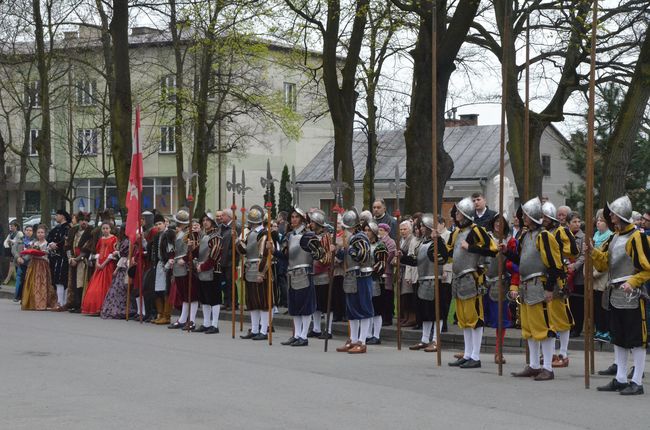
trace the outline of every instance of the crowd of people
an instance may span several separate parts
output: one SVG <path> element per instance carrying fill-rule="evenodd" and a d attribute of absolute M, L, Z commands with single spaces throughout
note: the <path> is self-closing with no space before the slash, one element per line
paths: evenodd
<path fill-rule="evenodd" d="M 593 238 L 584 237 L 584 221 L 578 213 L 537 198 L 525 202 L 513 217 L 489 209 L 481 192 L 457 202 L 451 212 L 451 224 L 429 213 L 417 213 L 397 219 L 387 213 L 385 202 L 377 199 L 370 211 L 340 210 L 333 218 L 317 207 L 306 210 L 297 207 L 269 222 L 266 209 L 256 205 L 248 209 L 244 226 L 234 218 L 231 209 L 205 213 L 196 220 L 183 208 L 170 218 L 155 212 L 142 213 L 137 241 L 130 243 L 123 228 L 117 228 L 110 211 L 101 213 L 96 227 L 90 226 L 90 214 L 81 212 L 71 216 L 63 209 L 56 213 L 56 227 L 27 226 L 23 229 L 14 221 L 4 244 L 12 253 L 16 276 L 16 300 L 24 310 L 66 311 L 109 318 L 134 318 L 180 330 L 209 334 L 218 334 L 221 306 L 237 311 L 242 305 L 250 317 L 250 329 L 240 338 L 267 341 L 272 315 L 285 306 L 293 321 L 293 335 L 281 344 L 293 347 L 309 346 L 309 338 L 331 339 L 333 321 L 349 321 L 349 337 L 336 351 L 351 354 L 366 354 L 368 345 L 381 344 L 381 330 L 398 318 L 402 327 L 421 329 L 421 340 L 408 349 L 437 352 L 438 334 L 452 317 L 463 333 L 464 349 L 449 366 L 465 369 L 481 368 L 480 352 L 485 328 L 502 329 L 495 335 L 502 340 L 507 329 L 520 328 L 530 351 L 528 366 L 512 375 L 546 381 L 554 379 L 554 368 L 568 367 L 569 338 L 581 335 L 584 317 L 584 265 L 586 252 L 593 256 L 595 338 L 614 345 L 616 363 L 600 373 L 616 377 L 598 390 L 641 395 L 647 341 L 646 290 L 650 275 L 650 212 L 636 214 L 628 197 L 618 198 L 597 213 Z M 495 363 L 506 363 L 502 352 L 497 348 L 494 357 Z M 635 367 L 628 375 L 628 356 L 631 351 Z M 395 291 L 400 293 L 401 308 L 397 309 Z M 202 312 L 202 325 L 196 323 L 199 306 Z M 181 314 L 172 322 L 172 309 Z M 240 280 L 241 289 L 232 287 Z"/>

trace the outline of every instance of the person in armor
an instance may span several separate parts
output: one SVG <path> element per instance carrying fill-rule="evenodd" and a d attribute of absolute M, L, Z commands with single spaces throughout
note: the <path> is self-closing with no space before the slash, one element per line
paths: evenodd
<path fill-rule="evenodd" d="M 234 219 L 232 209 L 227 208 L 222 210 L 220 215 L 217 219 L 222 240 L 222 248 L 220 265 L 221 269 L 221 283 L 220 288 L 223 294 L 224 305 L 227 310 L 230 310 L 232 303 L 232 251 L 232 246 L 233 236 L 233 231 L 236 238 L 241 232 L 241 228 Z M 235 303 L 236 309 L 238 304 L 237 288 L 235 288 Z M 233 229 L 233 222 L 235 228 Z"/>
<path fill-rule="evenodd" d="M 591 253 L 595 269 L 601 272 L 608 272 L 609 277 L 607 290 L 603 295 L 603 306 L 609 308 L 609 316 L 610 332 L 614 349 L 616 369 L 616 376 L 608 385 L 597 387 L 598 391 L 619 392 L 623 395 L 636 395 L 644 393 L 642 382 L 646 359 L 647 332 L 645 326 L 645 303 L 643 295 L 643 286 L 650 278 L 650 243 L 647 236 L 643 235 L 632 223 L 632 205 L 629 197 L 623 196 L 608 204 L 604 209 L 604 218 L 610 220 L 615 232 L 600 248 L 594 248 L 591 240 L 586 240 L 585 251 Z M 634 366 L 634 371 L 628 383 L 628 357 L 631 350 Z"/>
<path fill-rule="evenodd" d="M 198 246 L 194 251 L 195 255 L 194 263 L 197 281 L 199 301 L 201 301 L 204 323 L 193 331 L 209 334 L 219 333 L 218 323 L 222 298 L 220 289 L 221 277 L 221 270 L 220 266 L 222 247 L 222 239 L 214 216 L 210 211 L 202 216 L 201 221 L 203 229 Z"/>
<path fill-rule="evenodd" d="M 57 224 L 53 229 L 48 232 L 47 237 L 49 256 L 49 261 L 53 286 L 55 287 L 58 302 L 61 310 L 64 310 L 65 301 L 65 291 L 68 281 L 68 260 L 65 253 L 65 242 L 70 226 L 71 218 L 67 211 L 61 209 L 56 212 L 55 219 Z"/>
<path fill-rule="evenodd" d="M 485 283 L 487 289 L 487 293 L 484 300 L 484 309 L 486 326 L 493 328 L 498 330 L 499 318 L 502 320 L 503 331 L 495 333 L 500 342 L 496 342 L 495 361 L 496 364 L 505 364 L 505 360 L 502 352 L 499 348 L 505 337 L 506 329 L 512 327 L 512 321 L 508 304 L 507 293 L 509 290 L 510 281 L 513 275 L 513 263 L 502 257 L 501 277 L 502 293 L 503 306 L 502 304 L 502 313 L 500 317 L 498 311 L 499 291 L 498 286 L 500 273 L 499 272 L 499 255 L 492 257 L 485 257 L 482 263 L 484 271 Z M 507 219 L 496 212 L 493 217 L 487 224 L 487 228 L 492 240 L 496 243 L 509 243 L 511 239 L 509 225 Z"/>
<path fill-rule="evenodd" d="M 237 251 L 244 256 L 245 260 L 244 270 L 246 306 L 250 313 L 251 321 L 251 330 L 245 335 L 239 336 L 243 339 L 262 340 L 268 339 L 269 316 L 268 311 L 268 302 L 264 278 L 265 274 L 260 272 L 260 264 L 262 256 L 260 240 L 266 231 L 263 224 L 264 218 L 264 210 L 260 205 L 255 205 L 250 208 L 247 219 L 248 227 L 245 231 L 245 236 L 243 240 L 237 239 Z"/>
<path fill-rule="evenodd" d="M 556 330 L 560 340 L 560 350 L 559 354 L 553 357 L 553 367 L 567 367 L 569 363 L 568 352 L 568 348 L 570 336 L 570 331 L 574 324 L 573 316 L 570 309 L 568 297 L 568 290 L 566 283 L 569 260 L 577 258 L 579 254 L 575 238 L 566 225 L 567 224 L 561 224 L 555 206 L 549 201 L 542 204 L 542 209 L 544 216 L 543 227 L 554 235 L 560 247 L 563 273 L 559 281 L 556 285 L 556 289 L 553 300 L 550 304 L 551 309 L 551 315 L 554 320 L 550 322 Z"/>
<path fill-rule="evenodd" d="M 155 223 L 161 231 L 154 237 L 158 244 L 153 248 L 157 250 L 156 276 L 154 293 L 157 298 L 162 304 L 162 314 L 152 322 L 158 325 L 167 325 L 171 323 L 171 313 L 173 304 L 169 299 L 169 294 L 171 286 L 172 274 L 172 266 L 168 261 L 173 260 L 176 231 L 176 226 L 169 223 L 168 219 L 164 219 L 157 218 Z"/>
<path fill-rule="evenodd" d="M 372 335 L 366 339 L 366 345 L 376 345 L 381 344 L 380 337 L 383 318 L 382 314 L 385 307 L 385 303 L 388 299 L 385 284 L 384 276 L 388 259 L 388 253 L 386 245 L 379 238 L 379 228 L 374 219 L 364 223 L 364 231 L 370 242 L 370 254 L 373 262 L 372 281 L 372 300 L 374 315 L 372 319 L 371 327 L 370 331 Z"/>
<path fill-rule="evenodd" d="M 409 347 L 410 350 L 424 350 L 428 352 L 437 352 L 437 346 L 436 329 L 432 334 L 433 325 L 436 320 L 435 303 L 435 278 L 439 277 L 439 282 L 442 282 L 442 278 L 436 274 L 434 262 L 435 255 L 434 236 L 438 243 L 438 273 L 442 273 L 442 266 L 447 262 L 448 256 L 447 246 L 440 235 L 434 235 L 434 218 L 432 213 L 424 213 L 421 218 L 420 227 L 422 240 L 415 248 L 413 254 L 402 254 L 400 260 L 402 264 L 417 268 L 417 277 L 419 285 L 417 290 L 416 299 L 417 319 L 422 323 L 422 333 L 420 342 Z M 438 331 L 442 329 L 442 318 L 438 322 Z"/>
<path fill-rule="evenodd" d="M 90 247 L 92 243 L 92 233 L 93 229 L 89 225 L 90 217 L 90 213 L 79 212 L 76 216 L 78 223 L 69 230 L 65 245 L 65 249 L 68 260 L 69 269 L 68 290 L 72 292 L 72 298 L 67 305 L 69 312 L 74 313 L 80 313 L 83 291 L 87 286 L 90 276 L 89 258 L 93 251 Z"/>
<path fill-rule="evenodd" d="M 189 283 L 189 275 L 188 264 L 192 264 L 191 247 L 195 233 L 190 230 L 189 225 L 191 220 L 189 213 L 186 209 L 180 209 L 173 218 L 176 224 L 176 234 L 174 246 L 174 255 L 168 262 L 173 274 L 177 292 L 182 302 L 181 314 L 177 321 L 167 327 L 171 329 L 187 329 L 191 330 L 195 327 L 195 323 L 194 319 L 198 309 L 198 297 L 196 285 L 192 289 L 190 298 Z"/>
<path fill-rule="evenodd" d="M 314 260 L 313 271 L 313 280 L 316 293 L 316 309 L 312 315 L 313 325 L 313 329 L 308 333 L 308 337 L 316 337 L 323 339 L 332 337 L 332 330 L 333 312 L 330 312 L 329 319 L 329 325 L 323 334 L 320 322 L 324 314 L 327 322 L 327 311 L 328 291 L 330 280 L 330 267 L 332 263 L 332 254 L 330 250 L 332 241 L 331 236 L 327 231 L 325 227 L 326 223 L 326 217 L 324 212 L 319 209 L 315 209 L 309 212 L 310 228 L 315 234 L 321 246 L 325 251 L 321 259 Z"/>
<path fill-rule="evenodd" d="M 371 321 L 374 315 L 374 311 L 372 303 L 373 287 L 372 283 L 373 263 L 373 257 L 370 250 L 370 243 L 366 234 L 361 231 L 359 214 L 354 208 L 345 212 L 342 217 L 341 226 L 345 230 L 341 247 L 337 246 L 336 259 L 342 263 L 344 273 L 343 286 L 346 302 L 346 311 L 350 326 L 350 339 L 342 346 L 337 348 L 337 352 L 347 352 L 353 354 L 366 353 L 366 338 L 368 337 Z"/>
<path fill-rule="evenodd" d="M 465 346 L 463 356 L 455 361 L 449 363 L 449 366 L 467 369 L 481 367 L 480 354 L 484 324 L 484 319 L 482 297 L 483 277 L 479 267 L 480 257 L 495 256 L 498 247 L 484 228 L 473 223 L 475 208 L 471 197 L 466 197 L 456 204 L 453 213 L 458 228 L 454 230 L 448 241 L 447 247 L 452 260 L 452 294 L 455 300 L 458 323 L 459 328 L 463 329 L 464 342 Z M 439 234 L 434 230 L 434 238 Z"/>
<path fill-rule="evenodd" d="M 286 235 L 281 252 L 285 254 L 288 262 L 287 278 L 288 282 L 288 311 L 293 320 L 294 328 L 294 335 L 281 344 L 298 347 L 308 345 L 308 334 L 311 317 L 316 309 L 316 294 L 313 279 L 313 271 L 314 257 L 319 258 L 325 254 L 315 233 L 307 231 L 307 217 L 304 211 L 298 207 L 294 207 L 289 218 L 290 228 Z M 314 252 L 310 252 L 310 246 L 315 246 Z M 270 242 L 267 246 L 274 246 Z"/>
<path fill-rule="evenodd" d="M 519 265 L 519 282 L 511 278 L 510 297 L 520 302 L 520 318 L 523 338 L 527 340 L 529 348 L 529 364 L 522 371 L 511 374 L 515 377 L 533 377 L 537 381 L 545 381 L 554 379 L 552 360 L 555 346 L 556 330 L 552 324 L 554 320 L 551 314 L 550 302 L 553 298 L 557 283 L 563 274 L 560 246 L 553 234 L 542 228 L 543 220 L 542 204 L 540 198 L 534 198 L 525 203 L 516 215 L 524 220 L 520 223 L 525 226 L 516 252 L 509 252 L 506 245 L 501 245 L 502 251 L 506 253 L 508 259 Z M 540 343 L 544 360 L 543 368 L 540 364 Z"/>

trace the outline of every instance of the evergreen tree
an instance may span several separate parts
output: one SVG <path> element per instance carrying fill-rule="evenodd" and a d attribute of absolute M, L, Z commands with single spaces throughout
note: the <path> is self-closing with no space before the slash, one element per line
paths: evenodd
<path fill-rule="evenodd" d="M 269 188 L 269 193 L 265 192 L 264 197 L 265 204 L 266 203 L 271 202 L 272 205 L 271 210 L 271 215 L 273 219 L 275 219 L 277 214 L 277 211 L 275 195 L 275 182 L 271 182 L 271 184 Z"/>
<path fill-rule="evenodd" d="M 614 85 L 609 85 L 602 90 L 601 100 L 596 109 L 594 168 L 594 201 L 597 206 L 603 182 L 604 161 L 608 156 L 610 149 L 609 140 L 614 130 L 621 106 L 623 95 L 621 88 Z M 650 205 L 650 197 L 646 191 L 647 184 L 650 179 L 650 138 L 640 132 L 636 140 L 633 155 L 626 177 L 625 188 L 633 203 L 634 209 L 641 210 Z M 587 137 L 587 130 L 578 130 L 571 135 L 569 147 L 561 147 L 562 157 L 566 159 L 569 170 L 579 176 L 582 181 L 578 184 L 570 183 L 564 186 L 563 194 L 567 199 L 567 205 L 585 211 L 581 206 L 585 200 L 586 155 Z"/>
<path fill-rule="evenodd" d="M 292 197 L 291 193 L 287 189 L 287 187 L 290 182 L 290 178 L 288 166 L 285 164 L 282 171 L 280 184 L 279 199 L 279 203 L 278 207 L 279 211 L 285 211 L 288 213 L 290 212 L 292 205 Z"/>

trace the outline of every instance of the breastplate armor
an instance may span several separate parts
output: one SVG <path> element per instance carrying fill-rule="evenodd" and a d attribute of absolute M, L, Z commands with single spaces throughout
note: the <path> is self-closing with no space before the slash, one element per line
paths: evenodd
<path fill-rule="evenodd" d="M 260 256 L 258 249 L 258 231 L 253 230 L 248 233 L 246 244 L 245 274 L 246 282 L 257 282 L 258 277 L 260 276 L 259 267 Z"/>
<path fill-rule="evenodd" d="M 428 250 L 430 246 L 432 246 L 433 242 L 429 241 L 421 244 L 418 248 L 417 256 L 417 260 L 418 280 L 431 280 L 435 278 L 435 267 L 433 262 L 429 259 L 428 254 Z"/>
<path fill-rule="evenodd" d="M 613 237 L 608 249 L 608 257 L 609 279 L 612 284 L 623 282 L 630 278 L 636 271 L 631 257 L 626 252 L 626 245 L 631 236 L 632 231 L 623 235 L 617 234 Z"/>
<path fill-rule="evenodd" d="M 543 276 L 546 272 L 546 267 L 545 267 L 540 253 L 536 246 L 536 241 L 540 231 L 536 230 L 531 232 L 528 232 L 522 240 L 519 270 L 522 281 L 526 281 L 536 277 Z"/>
<path fill-rule="evenodd" d="M 467 273 L 472 272 L 477 270 L 477 267 L 480 256 L 479 254 L 471 253 L 462 248 L 462 242 L 467 239 L 468 236 L 471 231 L 471 228 L 466 228 L 458 233 L 454 246 L 453 255 L 452 271 L 455 276 L 460 276 Z"/>
<path fill-rule="evenodd" d="M 187 266 L 178 264 L 179 261 L 187 256 L 188 246 L 185 240 L 187 233 L 183 231 L 177 233 L 175 243 L 175 263 L 173 266 L 173 275 L 176 277 L 182 277 L 188 275 Z"/>
<path fill-rule="evenodd" d="M 198 256 L 198 263 L 201 264 L 205 263 L 210 257 L 211 250 L 209 244 L 210 240 L 217 235 L 214 231 L 203 235 L 199 243 Z M 198 279 L 202 281 L 210 281 L 214 279 L 214 274 L 213 270 L 208 270 L 206 271 L 198 272 L 197 275 Z"/>
<path fill-rule="evenodd" d="M 295 232 L 290 233 L 288 243 L 288 269 L 289 271 L 302 268 L 311 268 L 313 264 L 313 259 L 310 253 L 303 250 L 300 246 L 300 242 L 304 228 L 301 228 Z"/>

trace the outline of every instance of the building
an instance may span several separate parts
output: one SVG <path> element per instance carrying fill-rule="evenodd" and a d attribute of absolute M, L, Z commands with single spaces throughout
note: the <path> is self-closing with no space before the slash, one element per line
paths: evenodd
<path fill-rule="evenodd" d="M 484 193 L 490 207 L 498 208 L 498 189 L 500 125 L 477 125 L 477 115 L 462 115 L 460 120 L 452 120 L 446 124 L 443 143 L 454 162 L 454 170 L 445 187 L 441 214 L 447 217 L 453 203 L 477 191 Z M 399 166 L 401 184 L 405 184 L 406 149 L 404 139 L 404 130 L 391 130 L 378 133 L 378 148 L 376 168 L 375 195 L 385 200 L 390 211 L 395 207 L 395 193 L 390 191 L 390 183 L 395 181 L 395 165 Z M 543 187 L 544 195 L 557 205 L 564 204 L 566 198 L 561 194 L 566 184 L 579 182 L 579 178 L 568 170 L 566 161 L 561 158 L 560 147 L 569 143 L 554 126 L 546 128 L 542 136 L 540 149 L 544 171 Z M 334 202 L 331 186 L 334 141 L 330 141 L 296 177 L 300 187 L 300 202 L 305 207 L 315 206 L 328 207 Z M 357 209 L 363 205 L 363 179 L 367 154 L 367 142 L 365 134 L 358 132 L 354 135 L 353 158 L 355 173 L 355 202 Z M 507 201 L 509 194 L 513 197 L 510 204 L 506 201 L 506 212 L 512 214 L 519 200 L 509 159 L 506 151 L 505 166 L 506 178 L 510 185 L 503 195 Z M 405 198 L 405 187 L 401 186 L 400 199 Z M 404 210 L 403 199 L 399 204 Z"/>
<path fill-rule="evenodd" d="M 317 153 L 333 136 L 333 128 L 326 107 L 326 102 L 313 77 L 295 61 L 296 52 L 290 47 L 252 39 L 255 53 L 233 60 L 215 61 L 208 99 L 210 126 L 206 207 L 212 209 L 231 207 L 231 195 L 227 190 L 227 182 L 231 180 L 232 166 L 236 167 L 238 183 L 244 170 L 248 187 L 245 204 L 262 204 L 263 192 L 259 177 L 266 175 L 266 165 L 269 158 L 273 175 L 279 179 L 284 164 L 302 171 L 310 159 L 303 155 Z M 74 211 L 81 209 L 96 213 L 100 208 L 119 208 L 110 151 L 106 82 L 102 75 L 104 64 L 99 34 L 90 28 L 80 27 L 77 31 L 67 31 L 64 38 L 56 42 L 55 49 L 66 54 L 54 56 L 51 69 L 52 163 L 49 174 L 52 191 L 50 195 L 55 207 L 66 206 Z M 181 90 L 176 83 L 174 55 L 170 32 L 145 27 L 132 28 L 129 40 L 133 103 L 142 109 L 140 136 L 144 157 L 143 209 L 157 209 L 165 214 L 174 213 L 178 208 L 176 164 L 175 105 L 179 96 L 188 100 L 181 133 L 186 166 L 194 140 L 194 104 L 199 83 L 194 80 L 199 62 L 197 50 L 191 48 L 192 33 L 187 33 L 183 40 L 185 60 L 184 86 Z M 31 43 L 9 46 L 0 44 L 0 52 L 17 51 L 23 60 L 13 65 L 0 67 L 0 98 L 14 102 L 0 113 L 0 126 L 15 148 L 25 146 L 27 172 L 23 193 L 17 193 L 20 176 L 20 158 L 14 154 L 8 161 L 7 174 L 10 192 L 10 215 L 15 214 L 17 205 L 22 205 L 24 215 L 39 213 L 40 196 L 37 152 L 32 143 L 40 132 L 40 114 L 39 85 Z M 246 96 L 264 99 L 270 107 L 266 116 L 239 101 Z M 224 76 L 233 77 L 238 94 L 224 83 Z M 222 109 L 217 111 L 217 99 L 229 89 Z M 318 65 L 318 53 L 310 52 L 308 58 Z M 283 122 L 290 130 L 290 134 L 282 131 Z"/>

